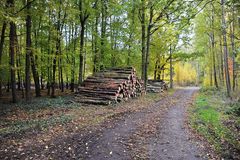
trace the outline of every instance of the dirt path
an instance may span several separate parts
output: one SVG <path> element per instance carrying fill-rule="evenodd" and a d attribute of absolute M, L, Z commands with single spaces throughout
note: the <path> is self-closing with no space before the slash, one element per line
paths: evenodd
<path fill-rule="evenodd" d="M 186 89 L 179 89 L 172 95 L 168 96 L 148 107 L 140 111 L 119 115 L 119 118 L 114 118 L 103 124 L 102 126 L 81 132 L 77 132 L 63 137 L 56 137 L 46 144 L 40 145 L 31 144 L 24 148 L 18 148 L 17 154 L 12 153 L 7 150 L 0 153 L 5 153 L 1 156 L 0 154 L 0 159 L 12 159 L 16 158 L 23 159 L 79 159 L 102 160 L 119 160 L 142 159 L 151 159 L 155 160 L 162 159 L 201 159 L 201 153 L 195 143 L 192 143 L 184 124 L 186 108 L 191 100 L 193 95 L 199 88 L 188 88 Z"/>
<path fill-rule="evenodd" d="M 184 126 L 184 122 L 186 107 L 189 101 L 191 101 L 193 93 L 197 91 L 198 88 L 189 88 L 177 90 L 175 94 L 160 101 L 143 111 L 128 115 L 125 119 L 119 122 L 112 128 L 105 130 L 100 137 L 91 148 L 87 158 L 100 160 L 105 159 L 113 159 L 115 160 L 120 159 L 124 160 L 133 158 L 138 159 L 187 159 L 191 160 L 196 159 L 201 159 L 201 153 L 195 144 L 191 142 L 186 129 Z M 145 130 L 151 131 L 146 134 Z M 145 152 L 145 155 L 140 155 Z"/>
<path fill-rule="evenodd" d="M 158 133 L 156 137 L 151 138 L 149 145 L 150 151 L 150 159 L 180 159 L 187 160 L 202 159 L 201 157 L 201 153 L 197 147 L 196 144 L 192 143 L 191 140 L 190 136 L 188 135 L 188 131 L 185 127 L 185 123 L 184 122 L 187 103 L 191 100 L 192 95 L 196 89 L 197 88 L 189 88 L 179 91 L 180 92 L 181 92 L 180 98 L 179 96 L 177 100 L 178 102 L 168 110 L 167 114 L 164 116 L 163 120 L 160 124 Z"/>

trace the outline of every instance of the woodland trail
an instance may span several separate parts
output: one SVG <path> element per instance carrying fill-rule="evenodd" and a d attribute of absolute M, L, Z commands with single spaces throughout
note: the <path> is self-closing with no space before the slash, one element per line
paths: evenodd
<path fill-rule="evenodd" d="M 46 144 L 38 145 L 30 144 L 27 147 L 18 149 L 16 152 L 1 152 L 7 154 L 0 155 L 0 159 L 12 159 L 16 158 L 23 159 L 74 159 L 107 160 L 120 160 L 143 159 L 159 160 L 172 159 L 182 159 L 186 160 L 203 159 L 201 150 L 198 148 L 196 143 L 192 141 L 189 133 L 187 127 L 185 127 L 185 115 L 187 108 L 193 100 L 193 96 L 198 90 L 198 88 L 185 88 L 183 89 L 178 89 L 171 95 L 165 97 L 146 108 L 139 111 L 121 114 L 116 118 L 111 119 L 102 125 L 96 128 L 88 129 L 82 132 L 78 132 L 64 136 L 58 136 Z"/>
<path fill-rule="evenodd" d="M 99 159 L 97 160 L 110 159 L 118 160 L 135 159 L 184 159 L 186 160 L 201 159 L 201 152 L 195 144 L 191 142 L 191 139 L 185 126 L 185 114 L 188 104 L 192 99 L 193 94 L 199 89 L 197 88 L 178 89 L 174 94 L 159 101 L 145 110 L 129 115 L 115 125 L 113 128 L 107 129 L 102 133 L 100 138 L 92 145 L 86 158 L 89 159 Z"/>
<path fill-rule="evenodd" d="M 156 137 L 152 137 L 149 144 L 150 155 L 150 159 L 182 159 L 186 160 L 201 159 L 201 151 L 199 151 L 198 147 L 192 142 L 188 132 L 188 130 L 185 125 L 185 115 L 187 107 L 190 104 L 187 104 L 191 99 L 192 94 L 194 93 L 196 88 L 187 88 L 189 89 L 184 89 L 180 91 L 180 95 L 178 95 L 177 99 L 177 103 L 175 104 L 168 110 L 159 127 L 159 130 Z"/>

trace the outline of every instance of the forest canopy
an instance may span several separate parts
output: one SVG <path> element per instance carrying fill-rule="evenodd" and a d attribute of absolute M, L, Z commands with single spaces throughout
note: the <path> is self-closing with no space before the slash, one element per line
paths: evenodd
<path fill-rule="evenodd" d="M 56 90 L 63 92 L 67 89 L 73 91 L 90 74 L 112 67 L 134 66 L 146 85 L 148 79 L 156 79 L 169 81 L 169 86 L 173 87 L 173 81 L 180 85 L 197 85 L 201 84 L 219 87 L 226 87 L 228 95 L 237 88 L 238 81 L 239 43 L 239 30 L 240 22 L 239 18 L 240 6 L 238 0 L 153 0 L 149 1 L 145 0 L 53 0 L 49 1 L 33 0 L 1 0 L 0 5 L 0 35 L 0 96 L 11 90 L 13 103 L 17 101 L 18 92 L 28 101 L 31 96 L 31 89 L 34 88 L 35 96 L 40 96 L 45 89 L 47 96 L 56 97 Z"/>

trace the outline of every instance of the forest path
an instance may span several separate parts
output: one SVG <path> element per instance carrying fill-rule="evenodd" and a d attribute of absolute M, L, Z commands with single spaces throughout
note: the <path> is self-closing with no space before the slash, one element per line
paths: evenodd
<path fill-rule="evenodd" d="M 186 88 L 178 91 L 177 97 L 173 98 L 177 101 L 174 105 L 170 107 L 163 118 L 163 122 L 160 122 L 159 128 L 155 137 L 150 138 L 149 144 L 148 144 L 150 159 L 181 159 L 188 160 L 201 159 L 201 152 L 195 143 L 191 142 L 191 138 L 188 130 L 185 124 L 185 119 L 186 111 L 188 106 L 191 101 L 193 94 L 198 88 Z"/>
<path fill-rule="evenodd" d="M 178 89 L 172 94 L 162 98 L 162 99 L 143 109 L 133 112 L 127 112 L 119 115 L 115 118 L 109 118 L 104 124 L 81 131 L 71 133 L 71 131 L 67 132 L 64 136 L 55 136 L 52 140 L 45 143 L 37 144 L 39 143 L 33 144 L 30 137 L 26 146 L 18 146 L 17 150 L 12 149 L 7 148 L 3 151 L 0 150 L 0 153 L 5 153 L 0 155 L 0 159 L 44 159 L 64 159 L 62 160 L 71 159 L 110 160 L 152 159 L 153 160 L 178 159 L 190 160 L 197 159 L 203 159 L 201 156 L 201 152 L 196 143 L 192 141 L 189 133 L 187 127 L 185 127 L 186 113 L 187 108 L 194 98 L 194 93 L 198 92 L 198 88 L 181 88 L 183 89 Z"/>
<path fill-rule="evenodd" d="M 201 152 L 195 144 L 191 142 L 191 139 L 185 126 L 185 115 L 187 108 L 193 97 L 193 95 L 199 88 L 186 88 L 184 89 L 178 89 L 174 94 L 163 99 L 157 102 L 143 111 L 132 114 L 130 114 L 122 120 L 118 122 L 113 128 L 105 129 L 102 133 L 100 138 L 93 143 L 89 149 L 89 152 L 85 158 L 90 159 L 99 159 L 97 160 L 110 159 L 118 160 L 135 159 L 182 159 L 186 160 L 201 159 Z"/>

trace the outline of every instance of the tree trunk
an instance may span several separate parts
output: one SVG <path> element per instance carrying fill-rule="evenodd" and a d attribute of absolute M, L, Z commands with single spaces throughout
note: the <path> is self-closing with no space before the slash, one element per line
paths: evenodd
<path fill-rule="evenodd" d="M 30 55 L 31 65 L 31 67 L 33 75 L 33 77 L 35 85 L 35 91 L 36 97 L 40 97 L 41 95 L 40 85 L 39 80 L 39 76 L 38 72 L 36 68 L 35 60 L 31 49 Z"/>
<path fill-rule="evenodd" d="M 35 86 L 35 91 L 36 97 L 40 97 L 41 95 L 40 81 L 40 77 L 38 72 L 37 69 L 37 63 L 38 55 L 37 57 L 36 53 L 34 57 L 33 50 L 31 50 L 30 55 L 31 67 L 33 75 L 34 82 Z M 39 48 L 38 47 L 38 40 L 37 35 L 37 31 L 36 28 L 34 32 L 35 40 L 35 49 Z"/>
<path fill-rule="evenodd" d="M 83 12 L 85 11 L 83 10 L 85 6 L 83 6 L 83 1 L 80 1 L 79 3 L 80 19 L 81 28 L 80 37 L 80 47 L 79 64 L 79 75 L 78 84 L 81 84 L 83 82 L 84 72 L 84 40 L 85 28 L 86 22 L 88 18 L 89 15 Z"/>
<path fill-rule="evenodd" d="M 16 51 L 15 42 L 15 38 L 16 26 L 14 22 L 12 20 L 10 23 L 10 27 L 9 38 L 10 36 L 9 43 L 9 49 L 10 65 L 10 73 L 11 81 L 12 97 L 12 102 L 15 103 L 17 102 L 16 88 L 16 84 L 15 69 L 15 57 Z M 14 0 L 8 0 L 7 3 L 7 7 L 15 9 L 14 8 Z"/>
<path fill-rule="evenodd" d="M 116 39 L 117 35 L 118 29 L 115 29 L 112 25 L 112 23 L 116 22 L 116 16 L 113 16 L 113 20 L 112 21 L 112 16 L 110 16 L 110 34 L 111 50 L 111 67 L 115 67 L 116 65 L 116 53 L 117 41 L 116 43 L 117 37 Z M 117 21 L 118 23 L 118 20 Z"/>
<path fill-rule="evenodd" d="M 59 54 L 60 46 L 60 37 L 59 33 L 60 29 L 60 22 L 58 22 L 57 31 L 58 32 L 57 35 L 56 46 L 56 50 L 55 55 L 53 59 L 53 66 L 52 70 L 53 69 L 52 73 L 52 77 L 51 88 L 52 89 L 51 93 L 51 97 L 54 98 L 55 98 L 55 94 L 56 80 L 56 76 L 57 62 L 57 58 Z"/>
<path fill-rule="evenodd" d="M 51 90 L 51 97 L 54 98 L 55 98 L 55 87 L 56 73 L 56 68 L 57 58 L 58 52 L 58 48 L 56 48 L 56 53 L 53 60 L 53 64 L 52 68 L 53 66 L 52 70 L 53 68 L 52 75 Z"/>
<path fill-rule="evenodd" d="M 55 98 L 55 94 L 56 76 L 57 62 L 57 58 L 59 55 L 60 51 L 60 47 L 61 43 L 59 42 L 61 42 L 60 37 L 60 15 L 61 17 L 60 12 L 61 12 L 59 7 L 58 15 L 58 19 L 56 28 L 57 32 L 56 45 L 56 50 L 55 55 L 53 59 L 52 74 L 51 90 L 51 97 L 54 98 Z"/>
<path fill-rule="evenodd" d="M 141 38 L 142 42 L 141 46 L 142 48 L 142 67 L 141 78 L 144 79 L 145 77 L 145 68 L 146 52 L 146 43 L 145 28 L 146 28 L 145 23 L 145 0 L 141 0 L 141 20 L 140 18 L 141 24 L 142 34 Z"/>
<path fill-rule="evenodd" d="M 71 60 L 72 58 L 71 62 L 72 60 L 71 73 L 71 83 L 70 87 L 72 92 L 74 92 L 75 75 L 75 56 L 76 44 L 77 30 L 76 26 L 74 30 L 74 25 L 72 25 L 72 33 L 73 47 L 73 54 Z"/>
<path fill-rule="evenodd" d="M 222 36 L 220 36 L 220 67 L 221 73 L 222 85 L 224 85 L 224 63 L 223 60 L 224 62 L 223 53 L 223 49 L 222 40 Z"/>
<path fill-rule="evenodd" d="M 135 18 L 135 13 L 136 15 L 135 10 L 136 10 L 135 7 L 136 9 L 135 4 L 135 0 L 132 0 L 132 4 L 131 17 L 131 23 L 129 37 L 128 52 L 127 61 L 127 65 L 130 66 L 131 52 L 132 44 L 134 39 L 133 35 L 134 37 Z"/>
<path fill-rule="evenodd" d="M 30 60 L 31 68 L 33 76 L 35 87 L 35 91 L 36 97 L 40 97 L 41 95 L 40 83 L 39 78 L 39 73 L 38 75 L 36 60 L 37 62 L 37 58 L 36 54 L 34 57 L 33 50 L 31 48 L 32 47 L 31 40 L 31 28 L 32 24 L 31 19 L 31 16 L 28 13 L 28 16 L 30 16 L 29 20 L 28 18 L 29 23 L 28 21 L 29 25 L 28 23 L 29 26 L 27 27 L 31 27 L 28 29 L 30 29 L 28 34 L 30 34 L 28 38 L 30 38 L 30 48 L 29 47 L 28 51 L 30 58 Z M 37 49 L 37 38 L 35 38 L 35 46 Z M 36 33 L 35 31 L 35 36 L 37 36 Z M 28 6 L 31 7 L 31 5 Z M 30 1 L 29 3 L 31 3 Z"/>
<path fill-rule="evenodd" d="M 3 51 L 4 42 L 5 38 L 5 33 L 7 24 L 4 20 L 1 33 L 0 46 L 0 66 L 1 66 L 2 63 L 1 63 Z M 2 72 L 1 74 L 2 70 L 0 67 L 0 97 L 1 95 L 2 97 Z"/>
<path fill-rule="evenodd" d="M 211 46 L 212 56 L 213 62 L 212 60 L 213 64 L 213 70 L 214 84 L 217 89 L 218 87 L 217 76 L 216 67 L 215 48 L 215 42 L 214 27 L 214 17 L 215 19 L 214 14 L 214 8 L 213 3 L 211 3 L 212 7 L 212 11 L 211 22 L 212 33 L 211 34 Z"/>
<path fill-rule="evenodd" d="M 216 61 L 215 52 L 214 41 L 213 42 L 212 47 L 213 61 L 213 68 L 214 82 L 215 87 L 218 88 L 217 74 L 216 67 Z M 212 39 L 214 40 L 214 38 Z"/>
<path fill-rule="evenodd" d="M 60 54 L 59 59 L 59 65 L 60 79 L 60 85 L 59 83 L 61 90 L 61 92 L 64 92 L 64 86 L 63 75 L 63 71 L 62 56 L 61 43 L 62 31 L 61 29 L 60 33 L 60 37 L 59 38 L 60 42 L 59 43 L 59 56 Z"/>
<path fill-rule="evenodd" d="M 15 40 L 16 46 L 16 65 L 18 69 L 17 70 L 17 90 L 20 91 L 21 91 L 22 88 L 21 83 L 22 83 L 21 76 L 21 68 L 20 70 L 21 66 L 21 61 L 20 60 L 21 58 L 17 47 L 18 45 L 17 40 Z M 17 37 L 16 34 L 15 36 Z"/>
<path fill-rule="evenodd" d="M 146 49 L 146 53 L 145 68 L 144 66 L 145 71 L 144 76 L 145 74 L 144 79 L 145 88 L 147 87 L 148 77 L 148 71 L 149 59 L 150 49 L 151 33 L 150 34 L 152 27 L 153 11 L 153 7 L 151 3 L 152 2 L 149 2 L 151 6 L 149 10 L 149 23 L 147 29 L 147 38 Z"/>
<path fill-rule="evenodd" d="M 158 66 L 159 59 L 157 59 L 155 63 L 154 72 L 154 80 L 158 79 L 157 78 Z"/>
<path fill-rule="evenodd" d="M 48 32 L 48 53 L 47 64 L 48 62 L 47 67 L 47 94 L 49 97 L 51 90 L 51 80 L 52 82 L 51 75 L 51 69 L 50 71 L 51 65 L 51 61 L 50 57 L 51 49 L 51 43 L 50 45 L 51 41 L 51 29 L 49 29 Z M 51 22 L 50 19 L 50 9 L 49 12 L 49 18 L 48 16 L 49 20 L 49 26 Z"/>
<path fill-rule="evenodd" d="M 236 84 L 236 77 L 237 79 L 236 70 L 236 64 L 235 60 L 236 56 L 235 41 L 234 39 L 235 33 L 235 16 L 234 11 L 235 13 L 234 5 L 233 3 L 232 10 L 232 22 L 230 30 L 231 34 L 231 38 L 232 54 L 232 58 L 233 64 L 232 69 L 233 67 L 232 84 L 233 82 L 232 87 L 233 91 L 235 90 Z"/>
<path fill-rule="evenodd" d="M 87 42 L 88 44 L 87 39 L 87 32 L 85 32 L 85 36 L 86 38 L 85 43 L 84 47 L 85 45 L 84 53 L 84 57 L 83 70 L 83 81 L 85 79 L 86 71 L 86 66 L 87 60 L 86 62 L 87 58 Z M 87 24 L 86 23 L 86 28 L 88 28 Z"/>
<path fill-rule="evenodd" d="M 98 42 L 97 44 L 98 40 L 98 16 L 96 16 L 95 21 L 94 28 L 93 26 L 94 37 L 93 42 L 94 40 L 94 51 L 93 66 L 93 73 L 97 72 L 98 70 L 98 61 L 99 63 L 98 59 L 99 55 L 98 57 Z M 97 7 L 97 2 L 95 2 L 96 4 L 96 9 Z"/>
<path fill-rule="evenodd" d="M 31 45 L 31 24 L 30 7 L 29 0 L 27 0 L 27 9 L 26 26 L 26 52 L 25 69 L 25 97 L 27 101 L 30 99 L 30 88 L 31 84 L 30 75 L 30 61 Z"/>
<path fill-rule="evenodd" d="M 172 48 L 170 44 L 170 88 L 173 88 L 173 69 L 172 56 Z"/>
<path fill-rule="evenodd" d="M 16 51 L 15 44 L 15 36 L 14 38 L 15 34 L 16 26 L 14 22 L 10 22 L 10 36 L 9 34 L 10 40 L 10 67 L 11 81 L 12 97 L 12 102 L 15 103 L 17 102 L 16 90 L 16 86 L 15 69 L 15 55 Z M 12 6 L 13 4 L 13 0 L 12 1 Z"/>
<path fill-rule="evenodd" d="M 105 0 L 101 0 L 102 5 L 101 8 L 102 12 L 101 21 L 101 41 L 100 56 L 100 69 L 101 71 L 104 67 L 103 62 L 104 64 L 105 54 L 104 56 L 105 52 L 105 45 L 106 29 L 106 25 L 107 21 L 106 23 L 107 14 L 106 16 L 107 10 L 107 5 L 105 4 Z"/>
<path fill-rule="evenodd" d="M 83 22 L 81 22 L 81 26 L 80 39 L 80 52 L 79 63 L 80 61 L 79 66 L 79 77 L 78 84 L 81 84 L 83 81 L 83 67 L 84 61 L 83 63 L 84 59 L 83 56 L 84 52 L 83 54 L 84 44 L 84 39 L 85 23 Z"/>
<path fill-rule="evenodd" d="M 210 78 L 209 76 L 210 84 L 210 86 L 213 86 L 213 63 L 211 62 L 213 62 L 212 58 L 213 60 L 211 50 L 209 47 L 209 62 L 210 60 L 209 65 L 209 74 Z M 210 45 L 211 45 L 211 44 L 210 43 Z"/>
<path fill-rule="evenodd" d="M 230 97 L 231 95 L 231 89 L 230 78 L 229 73 L 228 58 L 228 51 L 227 44 L 226 29 L 225 13 L 225 0 L 221 0 L 222 17 L 222 32 L 223 38 L 224 54 L 224 60 L 225 64 L 224 62 L 225 69 L 224 67 L 225 71 L 226 81 L 227 92 L 227 96 Z"/>

